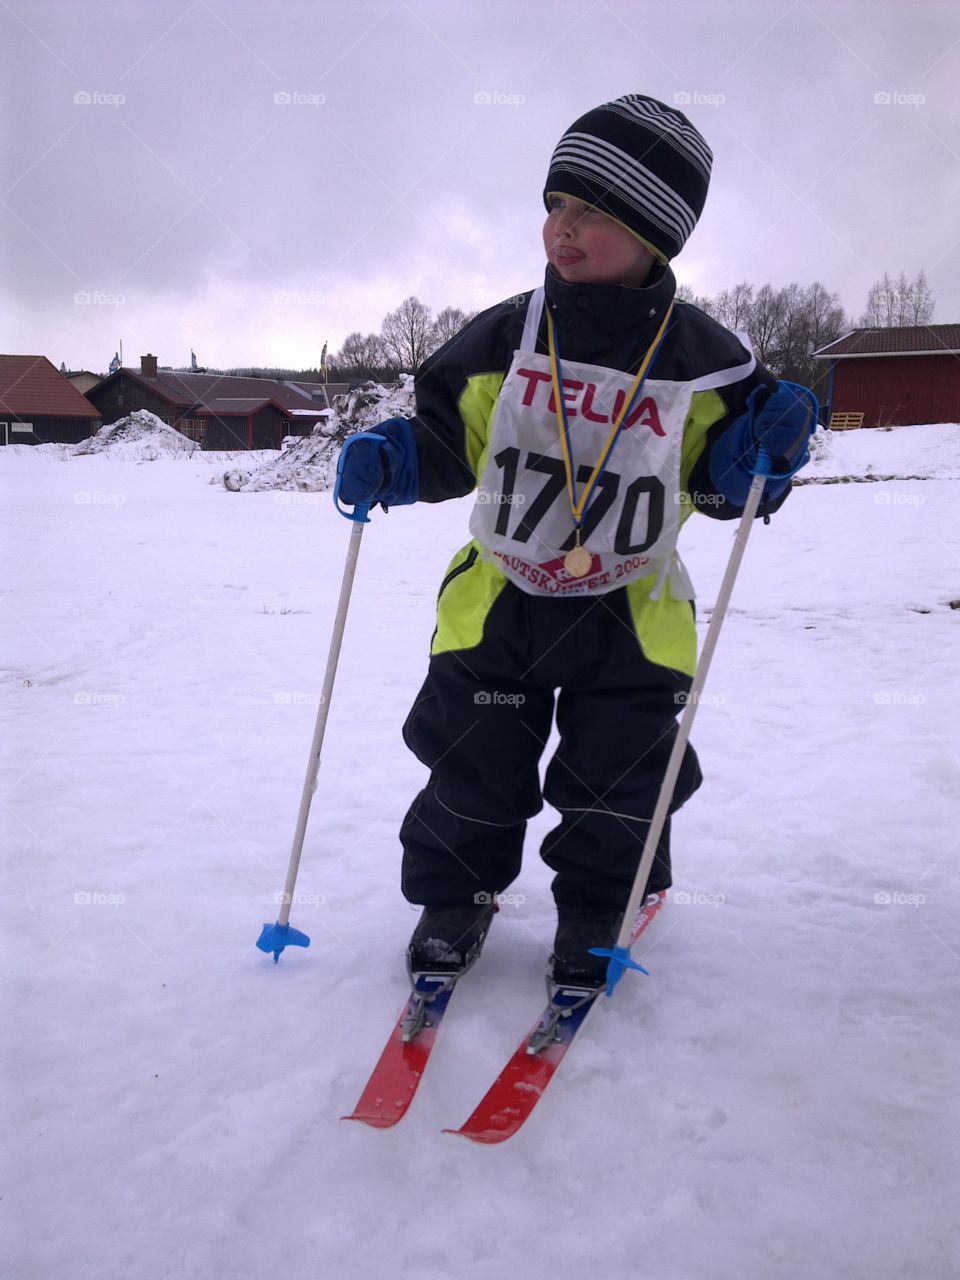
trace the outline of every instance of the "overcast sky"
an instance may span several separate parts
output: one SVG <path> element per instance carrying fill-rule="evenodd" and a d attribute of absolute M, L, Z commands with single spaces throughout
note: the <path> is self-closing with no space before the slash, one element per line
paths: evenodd
<path fill-rule="evenodd" d="M 46 354 L 58 365 L 104 371 L 121 340 L 127 365 L 149 350 L 170 365 L 188 364 L 191 346 L 204 365 L 316 366 L 325 337 L 334 351 L 348 332 L 377 330 L 385 313 L 413 293 L 433 308 L 480 309 L 542 280 L 541 193 L 551 151 L 562 131 L 585 110 L 630 91 L 681 105 L 714 148 L 713 178 L 703 218 L 674 265 L 680 280 L 710 294 L 746 278 L 756 284 L 823 281 L 849 310 L 862 311 L 869 285 L 885 271 L 928 272 L 939 322 L 960 322 L 960 6 L 887 0 L 672 0 L 483 0 L 272 0 L 0 0 L 5 131 L 0 211 L 5 243 L 0 352 Z"/>

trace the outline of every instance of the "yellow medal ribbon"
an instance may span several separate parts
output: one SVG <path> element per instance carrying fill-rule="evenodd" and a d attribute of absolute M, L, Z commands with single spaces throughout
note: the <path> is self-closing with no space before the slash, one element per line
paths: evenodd
<path fill-rule="evenodd" d="M 562 396 L 559 359 L 556 348 L 553 318 L 549 306 L 546 308 L 548 346 L 554 397 L 570 507 L 576 530 L 576 547 L 567 555 L 568 568 L 573 575 L 579 577 L 588 573 L 592 562 L 592 556 L 580 546 L 580 528 L 584 514 L 600 476 L 613 449 L 627 415 L 644 380 L 653 358 L 665 334 L 673 309 L 671 301 L 654 339 L 644 356 L 631 388 L 622 405 L 596 463 L 584 486 L 578 502 L 576 496 L 565 406 Z"/>

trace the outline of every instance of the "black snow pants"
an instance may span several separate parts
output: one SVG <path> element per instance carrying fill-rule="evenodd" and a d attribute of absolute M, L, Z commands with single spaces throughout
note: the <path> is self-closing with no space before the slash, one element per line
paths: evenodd
<path fill-rule="evenodd" d="M 552 886 L 556 902 L 583 902 L 622 910 L 632 885 L 691 678 L 647 659 L 639 644 L 624 590 L 569 600 L 532 596 L 509 582 L 491 606 L 478 646 L 432 655 L 426 679 L 402 730 L 406 744 L 431 771 L 428 783 L 412 804 L 401 826 L 403 894 L 412 903 L 432 906 L 471 903 L 481 894 L 503 892 L 519 873 L 526 823 L 547 801 L 562 818 L 542 842 L 541 857 L 556 873 Z M 695 752 L 688 743 L 669 811 L 674 812 L 699 788 L 702 778 Z M 648 885 L 650 892 L 670 886 L 669 819 L 661 838 Z M 546 770 L 542 794 L 538 768 L 555 712 L 560 743 Z"/>

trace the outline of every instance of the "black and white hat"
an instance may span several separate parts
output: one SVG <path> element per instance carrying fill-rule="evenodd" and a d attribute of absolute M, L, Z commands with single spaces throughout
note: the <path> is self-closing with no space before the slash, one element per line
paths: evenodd
<path fill-rule="evenodd" d="M 681 112 L 643 94 L 630 94 L 593 109 L 574 122 L 560 140 L 552 156 L 543 198 L 548 207 L 552 192 L 573 196 L 613 216 L 646 243 L 663 261 L 676 257 L 695 225 L 705 204 L 713 155 L 702 135 Z"/>

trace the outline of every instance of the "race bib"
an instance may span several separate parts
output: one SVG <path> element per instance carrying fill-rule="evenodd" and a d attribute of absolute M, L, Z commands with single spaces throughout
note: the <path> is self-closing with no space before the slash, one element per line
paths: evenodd
<path fill-rule="evenodd" d="M 575 533 L 558 424 L 549 357 L 524 349 L 516 351 L 495 408 L 487 454 L 470 523 L 471 532 L 507 576 L 528 592 L 547 595 L 575 595 L 615 590 L 634 579 L 648 576 L 674 563 L 680 513 L 680 463 L 683 432 L 692 394 L 688 384 L 647 380 L 624 423 L 583 519 L 580 544 L 593 556 L 588 574 L 575 578 L 564 569 L 564 556 L 575 546 Z M 580 496 L 632 386 L 633 376 L 599 366 L 563 361 L 561 391 L 566 407 L 576 497 Z"/>

